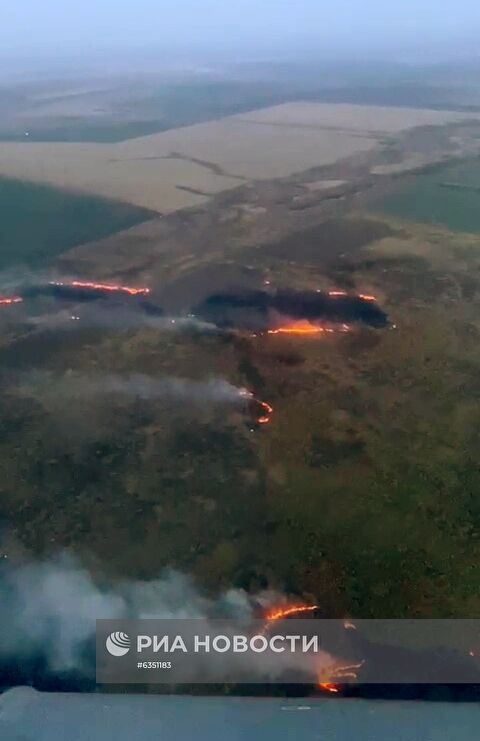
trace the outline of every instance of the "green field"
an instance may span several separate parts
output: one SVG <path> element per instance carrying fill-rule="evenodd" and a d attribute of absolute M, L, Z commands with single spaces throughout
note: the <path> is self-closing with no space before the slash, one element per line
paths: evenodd
<path fill-rule="evenodd" d="M 107 200 L 99 197 L 69 192 L 51 187 L 13 179 L 0 178 L 0 269 L 5 269 L 14 265 L 43 266 L 53 257 L 72 247 L 85 242 L 105 237 L 113 233 L 133 226 L 152 217 L 153 212 L 127 204 Z"/>
<path fill-rule="evenodd" d="M 417 222 L 442 224 L 455 231 L 480 232 L 480 161 L 475 160 L 467 163 L 460 163 L 449 167 L 435 168 L 429 171 L 415 175 L 414 179 L 396 188 L 394 192 L 376 201 L 374 207 L 388 214 Z"/>

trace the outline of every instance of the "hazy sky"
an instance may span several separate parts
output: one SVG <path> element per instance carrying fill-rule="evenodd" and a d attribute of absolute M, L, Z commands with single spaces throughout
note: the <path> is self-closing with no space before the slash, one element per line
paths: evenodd
<path fill-rule="evenodd" d="M 480 0 L 201 0 L 4 0 L 0 1 L 0 51 L 10 54 L 33 52 L 73 52 L 115 48 L 168 47 L 213 49 L 233 47 L 262 51 L 292 49 L 304 45 L 320 51 L 365 50 L 372 55 L 400 50 L 436 48 L 457 49 L 462 53 L 468 48 L 474 51 L 480 31 Z"/>

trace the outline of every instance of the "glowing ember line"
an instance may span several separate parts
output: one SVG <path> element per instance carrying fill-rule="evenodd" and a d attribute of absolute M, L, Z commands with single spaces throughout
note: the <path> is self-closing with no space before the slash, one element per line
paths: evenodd
<path fill-rule="evenodd" d="M 273 407 L 266 402 L 260 401 L 258 402 L 262 407 L 268 414 L 272 414 L 273 412 Z"/>
<path fill-rule="evenodd" d="M 272 611 L 266 614 L 265 618 L 267 622 L 267 624 L 293 615 L 305 613 L 314 611 L 319 609 L 319 605 L 295 605 L 282 608 L 276 608 Z"/>
<path fill-rule="evenodd" d="M 339 693 L 341 686 L 330 680 L 339 679 L 357 680 L 357 670 L 361 668 L 365 663 L 363 660 L 355 664 L 341 664 L 330 666 L 326 672 L 324 667 L 319 673 L 316 680 L 317 687 L 323 691 L 331 693 Z M 265 634 L 272 624 L 276 621 L 295 616 L 301 616 L 307 613 L 312 613 L 320 609 L 319 605 L 287 605 L 283 607 L 274 608 L 266 613 L 262 633 Z M 345 621 L 344 627 L 356 627 L 349 621 Z"/>
<path fill-rule="evenodd" d="M 349 294 L 345 291 L 337 290 L 333 290 L 328 292 L 329 297 L 345 297 Z M 373 295 L 365 294 L 359 293 L 361 294 L 357 294 L 357 298 L 361 299 L 365 301 L 377 301 L 377 297 Z"/>
<path fill-rule="evenodd" d="M 74 280 L 76 281 L 69 281 L 65 282 L 57 281 L 50 281 L 50 285 L 63 286 L 84 289 L 111 292 L 123 292 L 133 296 L 138 295 L 146 295 L 150 293 L 150 289 L 142 287 L 138 288 L 114 284 L 107 284 Z"/>
<path fill-rule="evenodd" d="M 324 333 L 328 333 L 347 332 L 351 329 L 349 325 L 344 323 L 336 327 L 313 324 L 307 321 L 297 321 L 286 325 L 272 329 L 267 330 L 267 334 L 275 335 L 277 334 L 300 335 L 316 335 Z"/>
<path fill-rule="evenodd" d="M 309 335 L 322 333 L 326 330 L 320 327 L 305 328 L 287 327 L 281 327 L 274 330 L 268 330 L 268 334 L 284 334 L 305 335 Z"/>
<path fill-rule="evenodd" d="M 317 680 L 317 687 L 324 691 L 335 693 L 339 693 L 340 686 L 330 681 L 322 681 L 325 677 L 326 672 L 329 676 L 328 679 L 343 679 L 356 680 L 358 676 L 357 670 L 361 668 L 364 665 L 365 661 L 363 660 L 356 664 L 340 665 L 329 668 L 327 672 L 323 670 Z"/>
<path fill-rule="evenodd" d="M 257 423 L 262 425 L 267 424 L 271 421 L 271 416 L 274 410 L 272 406 L 266 402 L 256 400 L 261 407 L 264 411 L 264 414 L 263 414 L 257 418 Z"/>
<path fill-rule="evenodd" d="M 268 424 L 271 420 L 271 415 L 273 414 L 274 410 L 272 406 L 266 402 L 260 400 L 255 397 L 252 392 L 247 389 L 243 388 L 239 392 L 241 397 L 245 398 L 251 401 L 260 406 L 263 411 L 261 415 L 257 419 L 257 424 L 263 425 Z"/>
<path fill-rule="evenodd" d="M 313 324 L 307 321 L 299 321 L 273 329 L 268 330 L 267 333 L 272 335 L 277 334 L 309 335 L 322 333 L 326 331 L 325 327 Z"/>
<path fill-rule="evenodd" d="M 19 296 L 14 296 L 10 297 L 0 297 L 0 305 L 10 305 L 19 303 L 23 302 L 23 298 Z"/>
<path fill-rule="evenodd" d="M 357 679 L 357 670 L 361 668 L 365 664 L 364 659 L 358 663 L 349 665 L 341 666 L 336 667 L 333 673 L 333 678 L 348 678 Z"/>
<path fill-rule="evenodd" d="M 302 615 L 309 612 L 313 612 L 320 607 L 317 605 L 291 605 L 280 608 L 274 608 L 265 614 L 265 622 L 262 630 L 262 634 L 266 633 L 273 622 L 297 615 Z"/>
<path fill-rule="evenodd" d="M 329 679 L 349 679 L 356 680 L 358 675 L 358 670 L 364 665 L 365 661 L 363 660 L 356 664 L 340 665 L 328 669 Z M 324 676 L 319 676 L 317 683 L 320 686 L 332 683 L 321 681 Z M 321 673 L 324 675 L 325 671 Z"/>

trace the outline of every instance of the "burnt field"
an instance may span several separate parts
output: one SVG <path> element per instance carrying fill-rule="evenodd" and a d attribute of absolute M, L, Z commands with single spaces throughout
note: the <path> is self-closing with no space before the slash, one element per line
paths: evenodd
<path fill-rule="evenodd" d="M 249 291 L 215 294 L 208 296 L 198 305 L 193 305 L 185 318 L 198 318 L 221 329 L 252 329 L 267 331 L 287 322 L 303 321 L 315 323 L 359 323 L 378 328 L 387 326 L 387 316 L 378 305 L 375 295 L 355 294 L 340 290 L 297 291 L 284 289 L 273 292 L 261 291 Z M 6 308 L 43 299 L 51 299 L 62 304 L 71 305 L 98 302 L 101 308 L 111 311 L 126 309 L 149 316 L 164 316 L 166 312 L 161 306 L 148 299 L 151 289 L 109 284 L 73 280 L 69 281 L 51 281 L 21 288 L 13 295 L 0 297 L 0 306 Z"/>
<path fill-rule="evenodd" d="M 280 290 L 274 293 L 256 291 L 233 294 L 224 293 L 210 296 L 201 304 L 193 309 L 195 314 L 219 327 L 249 329 L 263 331 L 276 328 L 288 322 L 303 320 L 314 323 L 361 323 L 374 327 L 381 328 L 387 326 L 387 317 L 377 304 L 374 296 L 350 295 L 343 291 L 306 291 Z"/>
<path fill-rule="evenodd" d="M 276 188 L 235 193 L 227 204 L 156 221 L 135 242 L 135 232 L 91 245 L 67 255 L 68 268 L 57 272 L 77 279 L 43 280 L 18 288 L 20 302 L 1 304 L 0 502 L 0 544 L 11 563 L 28 556 L 50 560 L 65 552 L 73 554 L 99 584 L 152 584 L 172 567 L 213 599 L 233 588 L 250 596 L 272 591 L 292 604 L 319 604 L 325 616 L 391 617 L 476 616 L 480 610 L 478 582 L 478 424 L 478 244 L 472 235 L 453 235 L 437 227 L 423 228 L 359 212 L 284 215 L 285 184 Z M 40 685 L 51 670 L 46 666 L 35 679 Z"/>
<path fill-rule="evenodd" d="M 457 241 L 445 232 L 414 230 L 352 254 L 346 266 L 353 289 L 313 288 L 333 284 L 328 264 L 315 270 L 299 261 L 288 268 L 255 250 L 255 280 L 268 274 L 269 288 L 208 293 L 193 308 L 201 327 L 179 331 L 156 297 L 155 280 L 139 280 L 118 293 L 92 288 L 87 280 L 79 286 L 47 285 L 46 293 L 1 309 L 2 321 L 12 322 L 11 336 L 4 332 L 0 356 L 12 379 L 16 367 L 21 368 L 20 389 L 11 380 L 4 386 L 0 441 L 3 493 L 0 513 L 25 548 L 42 555 L 69 548 L 108 577 L 153 578 L 169 565 L 189 573 L 213 592 L 232 585 L 253 592 L 271 587 L 301 600 L 313 597 L 330 615 L 415 615 L 476 614 L 476 589 L 469 570 L 475 550 L 471 536 L 479 525 L 472 493 L 477 477 L 474 461 L 477 412 L 470 395 L 477 382 L 478 346 L 474 325 L 477 257 L 467 238 Z M 213 404 L 206 398 L 166 397 L 177 385 L 168 380 L 160 397 L 145 399 L 145 388 L 131 383 L 132 374 L 200 383 L 216 377 L 250 393 L 241 404 Z M 79 321 L 68 320 L 61 331 L 41 315 L 42 332 L 13 328 L 15 314 L 42 300 L 69 309 L 78 305 Z M 276 331 L 282 323 L 301 321 L 329 328 L 347 323 L 350 331 L 316 339 Z M 30 373 L 40 370 L 52 374 L 40 385 Z M 459 550 L 468 556 L 451 563 L 448 555 Z M 150 302 L 160 314 L 147 321 Z M 81 379 L 88 379 L 88 393 L 78 391 Z M 114 393 L 100 393 L 113 378 Z M 227 331 L 208 331 L 210 323 Z M 195 266 L 188 272 L 193 286 Z M 205 261 L 200 266 L 203 286 Z"/>
<path fill-rule="evenodd" d="M 127 284 L 97 279 L 43 281 L 18 289 L 23 302 L 2 305 L 0 452 L 0 543 L 9 563 L 44 560 L 57 577 L 59 554 L 72 554 L 89 571 L 94 589 L 121 584 L 157 595 L 170 569 L 190 579 L 205 600 L 220 600 L 233 589 L 251 599 L 268 592 L 281 604 L 318 605 L 325 617 L 475 617 L 479 613 L 476 534 L 480 521 L 475 495 L 477 488 L 478 412 L 475 402 L 479 361 L 477 329 L 478 259 L 475 238 L 386 224 L 385 238 L 350 251 L 348 259 L 319 263 L 278 259 L 259 246 L 251 270 L 240 250 L 220 291 L 205 290 L 220 279 L 226 256 L 215 254 L 184 271 L 172 272 L 170 290 L 179 276 L 191 287 L 199 270 L 199 297 L 174 317 L 162 302 L 161 282 L 152 276 L 137 276 Z M 37 653 L 18 663 L 22 651 L 0 664 L 6 684 L 24 680 L 43 688 L 93 690 L 90 656 L 80 656 L 79 665 L 59 671 L 39 647 Z M 312 685 L 302 688 L 308 695 L 331 690 L 340 695 L 405 697 L 405 688 L 364 686 L 326 690 Z M 196 605 L 197 594 L 166 591 L 169 598 Z M 427 686 L 408 689 L 411 697 L 436 697 Z M 259 687 L 244 692 L 290 694 L 296 690 Z M 455 688 L 456 698 L 477 698 L 478 690 Z M 237 275 L 245 275 L 245 285 L 235 288 Z M 368 680 L 368 666 L 358 680 Z M 33 583 L 27 595 L 38 594 Z"/>
<path fill-rule="evenodd" d="M 164 312 L 162 308 L 148 299 L 149 289 L 133 288 L 108 284 L 100 284 L 77 281 L 63 282 L 52 281 L 42 284 L 32 285 L 20 290 L 17 297 L 26 302 L 38 299 L 51 299 L 60 303 L 77 304 L 96 302 L 110 310 L 129 308 L 148 315 L 157 316 L 163 316 Z"/>

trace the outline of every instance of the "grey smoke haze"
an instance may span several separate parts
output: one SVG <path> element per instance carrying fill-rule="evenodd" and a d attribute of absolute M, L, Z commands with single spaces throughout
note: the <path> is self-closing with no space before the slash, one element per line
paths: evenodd
<path fill-rule="evenodd" d="M 60 377 L 45 371 L 38 371 L 24 374 L 20 380 L 19 393 L 28 395 L 33 388 L 41 397 L 53 394 L 55 397 L 66 396 L 85 398 L 101 396 L 108 394 L 128 395 L 146 400 L 158 398 L 169 398 L 200 403 L 237 403 L 247 397 L 244 389 L 234 386 L 224 379 L 212 378 L 202 381 L 189 380 L 172 377 L 155 377 L 138 373 L 134 373 L 122 376 L 114 374 L 89 375 L 76 372 L 70 372 Z"/>
<path fill-rule="evenodd" d="M 85 61 L 96 50 L 142 49 L 153 48 L 164 53 L 167 59 L 170 50 L 193 51 L 230 50 L 237 55 L 254 52 L 258 55 L 295 49 L 304 51 L 310 49 L 317 53 L 337 51 L 349 54 L 361 51 L 372 58 L 379 55 L 390 56 L 403 49 L 423 50 L 426 60 L 430 48 L 456 49 L 462 54 L 468 46 L 474 53 L 480 29 L 480 5 L 474 0 L 405 0 L 399 4 L 379 0 L 338 0 L 334 3 L 322 3 L 317 0 L 262 0 L 238 0 L 234 4 L 221 0 L 178 0 L 174 3 L 170 0 L 125 0 L 119 3 L 114 0 L 77 0 L 67 3 L 62 0 L 26 0 L 18 3 L 3 3 L 0 10 L 0 47 L 4 54 L 82 54 Z"/>
<path fill-rule="evenodd" d="M 214 629 L 210 621 L 216 618 L 231 618 L 244 622 L 246 628 L 255 608 L 284 602 L 283 596 L 267 591 L 251 596 L 239 589 L 230 589 L 213 599 L 200 593 L 191 578 L 168 568 L 158 579 L 150 581 L 122 581 L 103 589 L 95 584 L 90 574 L 69 553 L 64 553 L 49 561 L 27 562 L 14 566 L 5 561 L 0 570 L 0 661 L 7 659 L 19 663 L 32 657 L 44 657 L 53 672 L 73 671 L 91 673 L 91 660 L 85 657 L 85 646 L 92 648 L 95 635 L 96 619 L 129 619 L 158 618 L 169 619 L 200 618 L 204 620 L 203 630 Z M 265 656 L 245 656 L 246 667 L 250 670 L 277 672 L 288 666 L 305 667 L 306 656 L 285 654 L 271 666 L 265 665 Z M 324 651 L 316 657 L 327 665 L 331 664 L 333 658 Z M 200 667 L 192 665 L 192 681 Z M 183 631 L 179 622 L 179 635 Z"/>
<path fill-rule="evenodd" d="M 67 670 L 81 667 L 81 650 L 87 640 L 93 637 L 95 630 L 95 620 L 105 618 L 190 618 L 213 617 L 215 613 L 226 616 L 247 617 L 251 612 L 251 602 L 242 590 L 229 590 L 214 601 L 200 594 L 189 577 L 168 569 L 159 579 L 142 582 L 126 581 L 104 590 L 95 585 L 88 571 L 83 569 L 70 554 L 65 553 L 50 561 L 30 562 L 14 567 L 5 562 L 0 572 L 0 657 L 26 657 L 36 654 L 45 655 L 52 670 Z"/>
<path fill-rule="evenodd" d="M 115 307 L 88 305 L 84 305 L 72 311 L 66 309 L 55 313 L 51 313 L 29 318 L 29 322 L 41 329 L 61 329 L 68 330 L 88 326 L 119 330 L 125 330 L 136 329 L 144 327 L 169 332 L 176 332 L 194 330 L 201 332 L 218 332 L 216 325 L 201 321 L 193 317 L 169 316 L 157 316 L 145 313 L 141 308 Z"/>

